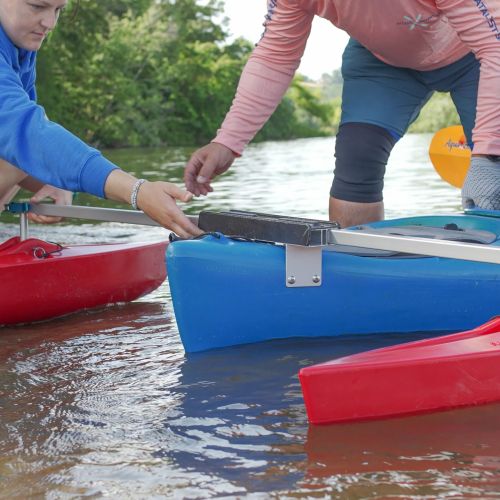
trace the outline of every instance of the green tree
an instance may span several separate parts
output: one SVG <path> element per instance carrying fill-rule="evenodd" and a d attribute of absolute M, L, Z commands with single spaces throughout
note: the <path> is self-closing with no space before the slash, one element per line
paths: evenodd
<path fill-rule="evenodd" d="M 211 0 L 201 5 L 195 0 L 108 0 L 104 2 L 80 0 L 76 13 L 74 0 L 47 44 L 40 52 L 38 66 L 38 90 L 40 102 L 44 105 L 50 118 L 62 124 L 85 140 L 98 146 L 181 144 L 204 143 L 213 137 L 230 106 L 241 71 L 252 49 L 250 42 L 241 39 L 228 43 L 224 20 L 221 21 L 223 1 Z M 324 100 L 312 83 L 300 77 L 296 77 L 289 92 L 257 139 L 281 139 L 322 134 L 330 131 L 337 108 Z"/>

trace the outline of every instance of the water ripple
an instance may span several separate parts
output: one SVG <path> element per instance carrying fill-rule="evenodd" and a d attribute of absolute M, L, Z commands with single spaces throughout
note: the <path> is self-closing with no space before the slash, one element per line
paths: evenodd
<path fill-rule="evenodd" d="M 422 498 L 500 498 L 500 404 L 430 415 L 352 425 L 308 427 L 297 372 L 303 366 L 369 348 L 381 347 L 413 337 L 350 339 L 295 339 L 226 349 L 186 356 L 179 341 L 167 281 L 158 290 L 135 302 L 80 313 L 45 323 L 3 329 L 0 338 L 0 498 L 211 498 Z M 188 209 L 191 214 L 204 209 L 243 209 L 326 219 L 328 195 L 333 167 L 334 140 L 323 138 L 253 145 L 216 184 L 211 196 L 195 200 Z M 458 191 L 439 180 L 427 159 L 428 135 L 406 136 L 396 147 L 388 167 L 385 198 L 388 217 L 460 210 Z M 126 241 L 155 241 L 166 238 L 166 230 L 118 224 L 66 223 L 51 227 L 31 225 L 32 235 L 53 241 L 79 243 Z M 118 162 L 126 161 L 138 175 L 146 171 L 152 177 L 181 180 L 183 165 L 191 150 L 183 148 L 113 151 L 110 156 Z M 18 232 L 14 222 L 0 223 L 0 239 Z M 94 198 L 79 195 L 77 203 L 96 203 Z"/>

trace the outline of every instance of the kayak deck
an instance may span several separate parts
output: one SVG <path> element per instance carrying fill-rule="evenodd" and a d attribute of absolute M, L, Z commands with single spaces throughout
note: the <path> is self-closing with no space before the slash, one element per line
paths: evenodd
<path fill-rule="evenodd" d="M 500 316 L 475 329 L 442 337 L 412 342 L 352 355 L 301 369 L 299 375 L 309 421 L 314 424 L 322 424 L 381 418 L 482 404 L 500 400 L 500 374 L 498 367 L 500 360 Z"/>
<path fill-rule="evenodd" d="M 63 246 L 33 238 L 21 241 L 16 236 L 0 245 L 0 271 L 2 278 L 0 286 L 0 325 L 9 325 L 39 321 L 53 318 L 84 309 L 133 300 L 155 290 L 166 278 L 165 251 L 168 242 L 82 245 Z"/>

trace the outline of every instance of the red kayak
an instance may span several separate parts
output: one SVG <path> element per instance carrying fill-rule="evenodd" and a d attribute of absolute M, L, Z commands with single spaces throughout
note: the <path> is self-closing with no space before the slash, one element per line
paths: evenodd
<path fill-rule="evenodd" d="M 488 403 L 500 400 L 500 316 L 473 330 L 435 338 L 402 344 L 345 357 L 301 369 L 299 375 L 309 421 L 313 424 L 322 424 L 371 419 L 427 412 Z"/>
<path fill-rule="evenodd" d="M 133 300 L 152 291 L 166 279 L 165 251 L 168 242 L 82 245 L 63 246 L 32 238 L 20 241 L 19 237 L 14 237 L 0 245 L 0 325 L 9 325 L 49 319 L 84 309 Z"/>

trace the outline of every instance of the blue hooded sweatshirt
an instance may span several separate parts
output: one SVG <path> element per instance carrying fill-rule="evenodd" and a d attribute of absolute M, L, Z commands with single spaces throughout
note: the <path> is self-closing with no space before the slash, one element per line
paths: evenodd
<path fill-rule="evenodd" d="M 68 190 L 85 192 L 104 198 L 104 186 L 109 173 L 118 167 L 103 157 L 99 151 L 90 147 L 60 125 L 48 120 L 42 107 L 36 103 L 35 77 L 36 52 L 18 48 L 13 44 L 0 25 L 0 157 L 32 176 L 45 183 Z"/>

